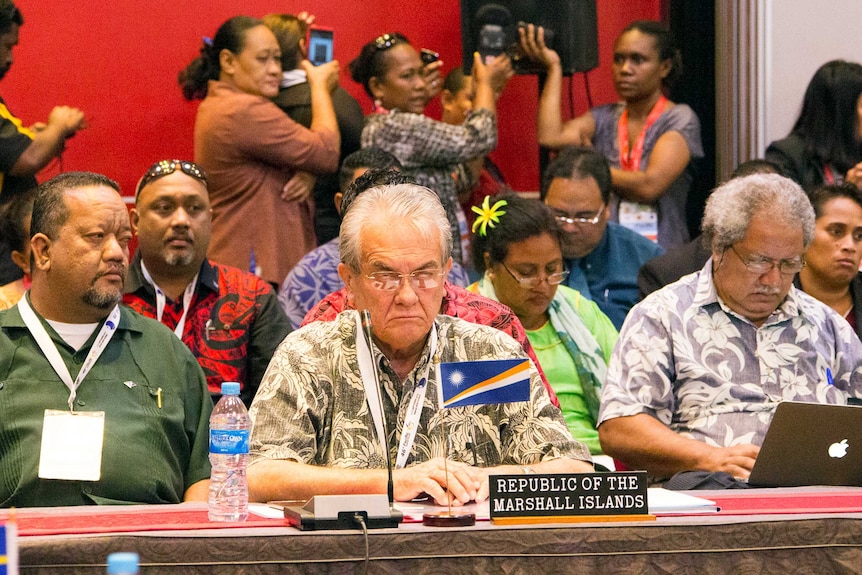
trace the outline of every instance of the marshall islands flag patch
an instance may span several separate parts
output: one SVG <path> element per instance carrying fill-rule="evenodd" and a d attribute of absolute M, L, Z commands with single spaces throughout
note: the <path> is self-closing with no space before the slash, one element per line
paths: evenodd
<path fill-rule="evenodd" d="M 507 360 L 490 360 L 440 363 L 440 388 L 442 396 L 442 407 L 447 408 L 472 405 L 496 404 L 526 401 L 530 400 L 530 363 L 528 359 L 511 359 Z"/>

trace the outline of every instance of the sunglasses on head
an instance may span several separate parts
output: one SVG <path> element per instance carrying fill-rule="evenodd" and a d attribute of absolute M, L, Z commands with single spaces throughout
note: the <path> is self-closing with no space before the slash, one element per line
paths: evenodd
<path fill-rule="evenodd" d="M 145 186 L 154 181 L 162 177 L 167 176 L 175 172 L 179 169 L 183 173 L 201 182 L 206 186 L 208 183 L 207 177 L 201 168 L 195 162 L 176 160 L 162 160 L 152 165 L 141 179 L 138 184 L 136 191 L 136 198 Z"/>

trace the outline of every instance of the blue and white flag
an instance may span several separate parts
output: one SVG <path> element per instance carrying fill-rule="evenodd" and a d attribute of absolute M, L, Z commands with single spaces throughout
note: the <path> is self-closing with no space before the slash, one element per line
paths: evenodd
<path fill-rule="evenodd" d="M 16 524 L 12 519 L 5 524 L 0 525 L 0 575 L 18 575 L 18 558 L 17 535 Z"/>
<path fill-rule="evenodd" d="M 508 359 L 443 363 L 439 365 L 439 377 L 441 396 L 441 405 L 445 408 L 473 405 L 480 405 L 530 401 L 530 363 L 528 359 Z"/>

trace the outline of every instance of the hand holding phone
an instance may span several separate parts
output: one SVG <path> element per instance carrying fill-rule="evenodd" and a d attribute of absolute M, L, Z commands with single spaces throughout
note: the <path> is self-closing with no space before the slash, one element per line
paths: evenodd
<path fill-rule="evenodd" d="M 329 93 L 338 86 L 340 68 L 337 60 L 316 66 L 307 60 L 303 60 L 300 64 L 301 68 L 306 72 L 307 80 L 312 90 L 318 85 L 325 86 Z"/>
<path fill-rule="evenodd" d="M 332 61 L 334 52 L 333 43 L 334 32 L 332 29 L 315 26 L 308 27 L 308 35 L 306 43 L 308 56 L 308 60 L 316 66 Z"/>
<path fill-rule="evenodd" d="M 442 83 L 441 68 L 443 64 L 438 53 L 428 49 L 424 48 L 420 52 L 420 57 L 423 63 L 423 68 L 422 72 L 426 85 L 426 90 L 429 100 L 437 96 L 442 89 Z"/>
<path fill-rule="evenodd" d="M 420 57 L 424 65 L 430 64 L 439 60 L 439 53 L 426 48 L 422 48 L 420 53 Z"/>

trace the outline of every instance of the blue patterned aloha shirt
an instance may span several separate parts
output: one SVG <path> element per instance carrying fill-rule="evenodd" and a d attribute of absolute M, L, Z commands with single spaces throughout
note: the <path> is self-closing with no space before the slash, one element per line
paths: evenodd
<path fill-rule="evenodd" d="M 732 311 L 720 300 L 714 287 L 711 258 L 703 269 L 650 295 L 631 310 L 622 328 L 609 365 L 607 380 L 602 392 L 599 422 L 646 412 L 683 436 L 724 447 L 742 444 L 761 444 L 778 402 L 791 401 L 844 404 L 849 396 L 862 398 L 862 343 L 844 319 L 816 299 L 793 287 L 781 305 L 760 328 Z M 834 386 L 828 384 L 825 375 L 828 368 L 834 376 Z"/>

